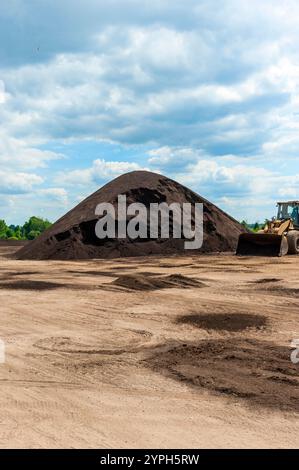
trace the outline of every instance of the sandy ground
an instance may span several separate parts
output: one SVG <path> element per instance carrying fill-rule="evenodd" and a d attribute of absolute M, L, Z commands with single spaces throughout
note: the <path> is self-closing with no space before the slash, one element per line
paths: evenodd
<path fill-rule="evenodd" d="M 6 346 L 6 362 L 0 365 L 0 446 L 4 448 L 40 448 L 139 447 L 174 448 L 299 447 L 299 366 L 290 361 L 290 342 L 299 336 L 299 303 L 298 258 L 238 258 L 232 255 L 164 258 L 139 258 L 70 262 L 50 262 L 16 261 L 7 257 L 17 248 L 0 246 L 0 297 L 1 321 L 0 336 Z"/>

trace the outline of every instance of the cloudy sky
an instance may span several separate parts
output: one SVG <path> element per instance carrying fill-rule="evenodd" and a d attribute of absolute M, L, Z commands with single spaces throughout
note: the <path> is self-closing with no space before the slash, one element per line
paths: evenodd
<path fill-rule="evenodd" d="M 299 2 L 294 0 L 95 0 L 11 0 L 0 4 L 0 215 L 10 223 L 21 223 L 31 215 L 39 215 L 54 220 L 106 182 L 124 172 L 144 168 L 163 173 L 192 188 L 237 218 L 253 221 L 273 215 L 276 199 L 299 198 Z"/>

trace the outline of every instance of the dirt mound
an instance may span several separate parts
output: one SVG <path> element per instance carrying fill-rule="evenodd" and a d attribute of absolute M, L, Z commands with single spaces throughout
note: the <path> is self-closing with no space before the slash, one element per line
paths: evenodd
<path fill-rule="evenodd" d="M 17 280 L 19 281 L 6 282 L 0 283 L 0 289 L 19 290 L 25 290 L 42 291 L 55 289 L 64 287 L 64 285 L 58 283 L 45 281 L 25 280 Z"/>
<path fill-rule="evenodd" d="M 158 276 L 137 274 L 135 275 L 125 275 L 121 276 L 112 282 L 114 284 L 131 290 L 135 290 L 148 291 L 169 288 L 187 288 L 194 287 L 199 288 L 204 286 L 204 284 L 197 280 L 180 275 Z"/>
<path fill-rule="evenodd" d="M 197 344 L 185 344 L 178 346 L 144 361 L 144 363 L 153 369 L 193 387 L 207 389 L 213 392 L 233 397 L 247 400 L 251 405 L 268 407 L 299 412 L 299 383 L 297 366 L 290 361 L 290 349 L 270 342 L 237 338 L 224 340 L 202 341 Z"/>
<path fill-rule="evenodd" d="M 22 248 L 17 254 L 18 259 L 74 259 L 109 258 L 135 256 L 145 256 L 153 254 L 172 254 L 185 252 L 190 253 L 191 250 L 184 250 L 184 240 L 171 238 L 167 239 L 160 238 L 156 239 L 146 238 L 133 240 L 128 238 L 122 239 L 107 239 L 102 240 L 96 237 L 95 226 L 98 219 L 95 215 L 96 206 L 100 203 L 111 203 L 117 208 L 118 195 L 126 195 L 128 205 L 135 202 L 141 203 L 148 207 L 152 203 L 204 203 L 204 242 L 200 252 L 207 252 L 234 251 L 240 233 L 244 231 L 243 227 L 236 221 L 217 207 L 182 185 L 166 177 L 154 173 L 143 171 L 137 171 L 120 176 L 97 191 L 86 199 L 60 219 L 37 239 Z M 170 223 L 170 233 L 173 231 Z M 149 225 L 146 231 L 149 235 Z"/>
<path fill-rule="evenodd" d="M 253 281 L 253 283 L 258 284 L 266 284 L 270 283 L 279 282 L 282 280 L 278 278 L 262 278 L 260 279 L 259 279 L 255 281 Z"/>
<path fill-rule="evenodd" d="M 96 276 L 111 277 L 115 277 L 115 273 L 114 272 L 104 271 L 89 270 L 87 271 L 81 271 L 69 270 L 71 271 L 67 271 L 71 274 L 73 274 L 81 276 Z"/>
<path fill-rule="evenodd" d="M 248 328 L 255 328 L 260 329 L 266 325 L 266 319 L 263 315 L 245 314 L 192 314 L 182 316 L 177 319 L 177 323 L 188 324 L 203 329 L 209 330 L 213 330 L 228 331 L 233 332 L 242 331 Z"/>
<path fill-rule="evenodd" d="M 265 291 L 272 294 L 282 296 L 293 297 L 298 298 L 299 294 L 299 288 L 295 288 L 282 286 L 273 286 L 265 288 Z"/>

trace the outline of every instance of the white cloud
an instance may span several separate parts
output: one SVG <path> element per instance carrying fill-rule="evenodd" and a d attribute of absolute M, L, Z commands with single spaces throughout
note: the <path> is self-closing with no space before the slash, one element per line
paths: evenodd
<path fill-rule="evenodd" d="M 49 200 L 55 200 L 64 204 L 68 204 L 68 195 L 67 191 L 63 188 L 55 187 L 51 187 L 53 188 L 47 188 L 39 190 L 38 194 L 48 197 Z"/>
<path fill-rule="evenodd" d="M 195 46 L 197 46 L 197 53 L 202 55 L 206 47 L 203 41 L 201 48 L 197 35 L 192 31 L 180 31 L 168 27 L 155 25 L 148 27 L 130 27 L 125 31 L 116 27 L 110 28 L 99 36 L 99 45 L 104 45 L 109 47 L 109 42 L 115 44 L 115 36 L 120 33 L 125 36 L 126 40 L 124 46 L 120 49 L 113 48 L 114 55 L 116 52 L 131 63 L 137 63 L 144 69 L 152 72 L 169 70 L 176 71 L 180 68 L 189 68 L 193 66 L 195 55 Z"/>
<path fill-rule="evenodd" d="M 278 191 L 278 195 L 283 198 L 292 199 L 290 200 L 294 199 L 294 200 L 299 198 L 299 186 L 298 188 L 299 180 L 296 188 L 294 185 L 293 187 L 285 188 L 279 188 Z"/>
<path fill-rule="evenodd" d="M 265 191 L 265 181 L 273 176 L 273 173 L 261 167 L 248 166 L 244 165 L 239 165 L 229 166 L 221 163 L 221 159 L 215 160 L 208 160 L 200 159 L 197 163 L 186 166 L 186 173 L 181 175 L 181 179 L 185 180 L 185 183 L 192 184 L 196 183 L 200 187 L 201 184 L 208 184 L 212 189 L 216 185 L 221 188 L 221 190 L 225 195 L 225 191 L 243 193 L 247 191 L 258 194 Z"/>
<path fill-rule="evenodd" d="M 63 154 L 56 153 L 52 151 L 42 150 L 35 147 L 25 140 L 15 138 L 10 136 L 4 131 L 0 129 L 0 162 L 1 166 L 7 169 L 26 170 L 46 167 L 49 162 L 59 159 L 64 158 Z"/>
<path fill-rule="evenodd" d="M 152 142 L 172 146 L 198 142 L 203 132 L 207 140 L 213 140 L 218 120 L 233 115 L 238 116 L 242 122 L 243 115 L 262 113 L 265 122 L 273 108 L 280 107 L 285 94 L 298 89 L 298 79 L 295 66 L 290 59 L 281 59 L 280 48 L 286 41 L 281 40 L 273 50 L 260 44 L 256 55 L 263 49 L 264 61 L 253 64 L 253 57 L 246 59 L 256 49 L 255 38 L 250 45 L 247 37 L 240 37 L 238 42 L 233 42 L 234 35 L 239 34 L 237 26 L 232 24 L 231 37 L 222 38 L 223 30 L 201 28 L 179 30 L 170 25 L 124 25 L 118 27 L 107 24 L 98 36 L 92 51 L 73 53 L 61 53 L 54 56 L 51 61 L 2 70 L 2 77 L 11 94 L 5 109 L 6 125 L 11 133 L 35 135 L 44 140 L 74 137 L 100 138 L 129 143 Z M 288 60 L 293 76 L 288 85 L 282 86 L 286 75 L 278 71 L 285 69 L 282 60 Z M 251 119 L 251 126 L 258 130 L 258 123 Z M 232 121 L 230 127 L 231 135 L 236 125 Z M 267 57 L 272 57 L 274 63 L 268 64 Z M 248 128 L 244 128 L 244 137 L 248 136 Z M 211 130 L 207 125 L 210 121 Z"/>
<path fill-rule="evenodd" d="M 0 170 L 0 194 L 11 194 L 26 193 L 31 191 L 35 185 L 39 185 L 43 182 L 43 178 L 38 175 L 30 173 L 14 172 L 9 172 Z"/>
<path fill-rule="evenodd" d="M 74 170 L 66 174 L 61 174 L 57 177 L 57 181 L 61 184 L 72 185 L 77 185 L 88 186 L 93 185 L 100 184 L 107 180 L 112 179 L 124 173 L 144 169 L 136 163 L 133 163 L 121 161 L 106 161 L 102 159 L 95 160 L 90 168 L 87 168 L 78 170 Z"/>
<path fill-rule="evenodd" d="M 149 163 L 155 165 L 159 167 L 164 167 L 171 166 L 183 163 L 185 166 L 190 162 L 194 161 L 200 156 L 200 152 L 188 147 L 177 148 L 173 148 L 169 146 L 164 146 L 148 151 L 149 159 Z"/>
<path fill-rule="evenodd" d="M 279 199 L 286 200 L 299 198 L 299 172 L 292 175 L 285 175 L 271 169 L 268 169 L 261 166 L 255 166 L 252 161 L 247 165 L 239 163 L 243 160 L 229 157 L 219 157 L 215 159 L 204 159 L 199 156 L 195 163 L 187 165 L 183 172 L 172 175 L 180 182 L 192 188 L 200 194 L 216 203 L 240 220 L 245 219 L 250 221 L 259 220 L 263 220 L 274 215 L 276 210 L 276 203 Z M 231 165 L 233 159 L 235 165 Z"/>
<path fill-rule="evenodd" d="M 7 95 L 5 91 L 5 87 L 3 81 L 0 80 L 0 105 L 4 103 L 6 101 L 7 97 Z"/>

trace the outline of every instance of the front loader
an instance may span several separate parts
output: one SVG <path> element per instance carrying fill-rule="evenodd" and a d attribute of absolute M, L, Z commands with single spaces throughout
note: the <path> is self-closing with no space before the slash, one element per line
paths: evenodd
<path fill-rule="evenodd" d="M 275 256 L 283 256 L 287 254 L 299 254 L 299 201 L 292 201 L 288 202 L 278 202 L 278 212 L 277 217 L 272 219 L 271 221 L 267 221 L 263 230 L 256 233 L 244 233 L 240 235 L 236 252 L 237 255 Z"/>

